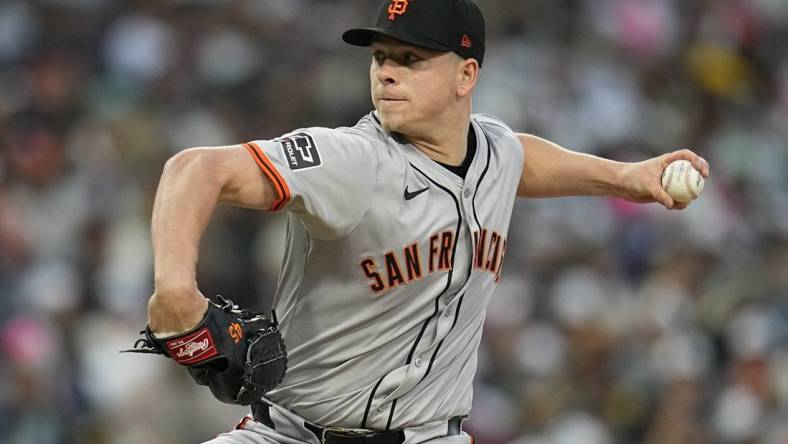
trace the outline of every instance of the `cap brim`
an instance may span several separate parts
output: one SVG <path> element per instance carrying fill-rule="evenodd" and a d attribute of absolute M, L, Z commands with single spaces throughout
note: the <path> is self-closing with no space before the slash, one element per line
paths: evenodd
<path fill-rule="evenodd" d="M 383 35 L 398 40 L 407 44 L 430 49 L 445 51 L 451 51 L 451 48 L 441 43 L 426 37 L 416 35 L 406 30 L 398 29 L 376 28 L 357 28 L 346 31 L 341 38 L 347 43 L 356 46 L 369 47 L 375 35 Z"/>

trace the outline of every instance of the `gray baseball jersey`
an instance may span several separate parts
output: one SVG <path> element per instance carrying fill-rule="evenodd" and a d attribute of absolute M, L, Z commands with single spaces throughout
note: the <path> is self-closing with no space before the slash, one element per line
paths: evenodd
<path fill-rule="evenodd" d="M 295 131 L 275 140 L 248 142 L 246 148 L 276 189 L 277 199 L 271 210 L 287 210 L 287 246 L 276 294 L 276 309 L 289 354 L 288 371 L 281 385 L 267 395 L 269 400 L 323 426 L 376 429 L 403 429 L 470 413 L 472 386 L 485 311 L 500 275 L 507 244 L 506 239 L 516 191 L 522 172 L 523 150 L 515 134 L 501 121 L 491 116 L 474 114 L 471 123 L 477 150 L 464 180 L 433 161 L 413 145 L 383 129 L 374 111 L 349 128 L 312 128 Z"/>

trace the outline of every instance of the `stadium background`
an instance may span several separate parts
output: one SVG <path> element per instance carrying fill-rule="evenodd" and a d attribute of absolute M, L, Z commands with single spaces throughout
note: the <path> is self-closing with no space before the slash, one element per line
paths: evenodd
<path fill-rule="evenodd" d="M 571 148 L 632 161 L 689 146 L 711 161 L 713 175 L 702 198 L 685 212 L 668 212 L 655 205 L 637 206 L 614 199 L 523 200 L 516 206 L 503 280 L 490 308 L 479 361 L 474 410 L 467 427 L 482 444 L 729 443 L 788 444 L 788 26 L 788 3 L 784 0 L 479 0 L 488 22 L 488 53 L 474 110 L 501 115 L 513 128 L 541 135 Z M 92 443 L 195 443 L 232 427 L 246 410 L 222 405 L 191 383 L 184 371 L 161 358 L 116 353 L 130 345 L 143 322 L 152 280 L 148 225 L 157 180 L 165 160 L 182 148 L 272 138 L 297 127 L 351 125 L 369 109 L 366 51 L 341 44 L 340 33 L 349 26 L 370 22 L 377 1 L 232 0 L 4 0 L 0 8 L 0 442 L 17 444 Z M 241 210 L 220 209 L 204 239 L 198 279 L 205 294 L 221 293 L 243 304 L 265 306 L 275 285 L 283 239 L 281 217 Z"/>

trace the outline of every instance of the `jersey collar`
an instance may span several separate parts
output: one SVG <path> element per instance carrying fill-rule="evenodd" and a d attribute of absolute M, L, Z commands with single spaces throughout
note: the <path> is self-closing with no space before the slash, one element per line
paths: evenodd
<path fill-rule="evenodd" d="M 476 122 L 472 115 L 470 121 L 469 134 L 468 136 L 469 148 L 468 152 L 471 152 L 471 143 L 473 143 L 475 148 L 472 158 L 467 158 L 463 161 L 469 163 L 464 180 L 459 176 L 438 162 L 430 158 L 415 146 L 396 133 L 388 133 L 382 126 L 377 110 L 372 110 L 369 115 L 376 126 L 385 134 L 387 134 L 394 139 L 397 143 L 408 151 L 413 152 L 416 157 L 421 160 L 420 164 L 437 173 L 461 187 L 466 181 L 474 180 L 478 173 L 478 169 L 479 159 L 487 153 L 480 153 L 486 149 L 486 139 L 480 125 Z"/>

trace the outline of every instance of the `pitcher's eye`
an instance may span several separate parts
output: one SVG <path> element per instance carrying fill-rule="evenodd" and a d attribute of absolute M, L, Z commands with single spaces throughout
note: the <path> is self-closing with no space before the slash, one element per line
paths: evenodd
<path fill-rule="evenodd" d="M 422 60 L 421 58 L 416 55 L 412 53 L 408 53 L 404 56 L 403 61 L 403 65 L 408 66 L 418 62 Z"/>

